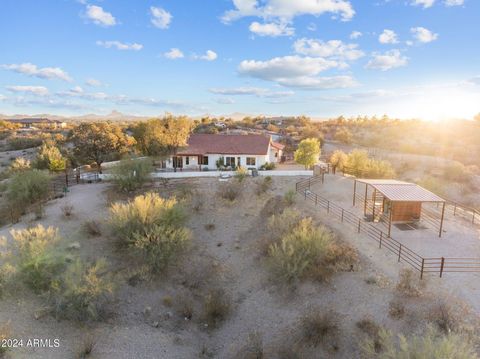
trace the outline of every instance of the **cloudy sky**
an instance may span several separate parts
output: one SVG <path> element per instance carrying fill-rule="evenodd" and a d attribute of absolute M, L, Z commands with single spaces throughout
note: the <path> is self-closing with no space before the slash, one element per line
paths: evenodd
<path fill-rule="evenodd" d="M 470 118 L 480 110 L 480 0 L 157 0 L 116 1 L 112 0 L 1 0 L 0 5 L 0 113 L 49 113 L 69 115 L 91 113 L 105 114 L 115 109 L 128 114 L 159 115 L 166 111 L 191 115 L 240 113 L 326 117 L 342 115 L 384 115 L 437 119 L 452 117 Z"/>

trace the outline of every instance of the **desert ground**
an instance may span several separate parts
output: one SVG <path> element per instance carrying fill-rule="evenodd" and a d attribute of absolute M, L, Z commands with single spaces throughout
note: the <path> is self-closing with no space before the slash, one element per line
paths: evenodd
<path fill-rule="evenodd" d="M 303 215 L 312 217 L 315 222 L 328 226 L 340 240 L 350 244 L 358 251 L 360 260 L 351 271 L 338 272 L 327 282 L 304 281 L 291 286 L 280 285 L 273 280 L 259 248 L 261 238 L 267 236 L 266 223 L 270 214 L 275 212 L 275 199 L 294 187 L 298 177 L 274 177 L 272 189 L 259 196 L 254 190 L 260 178 L 246 178 L 241 195 L 232 203 L 222 201 L 217 194 L 219 180 L 212 178 L 181 180 L 172 180 L 168 183 L 153 183 L 139 192 L 155 191 L 164 196 L 182 197 L 189 214 L 188 226 L 193 234 L 191 247 L 167 272 L 156 278 L 143 278 L 138 262 L 118 247 L 108 228 L 108 208 L 111 202 L 126 200 L 134 195 L 120 195 L 107 183 L 73 186 L 67 196 L 48 203 L 44 218 L 37 220 L 27 216 L 20 223 L 0 228 L 0 235 L 9 238 L 9 231 L 39 224 L 57 227 L 65 241 L 64 245 L 72 255 L 88 259 L 107 258 L 119 284 L 111 316 L 106 321 L 83 324 L 53 318 L 46 310 L 44 298 L 35 295 L 18 285 L 18 289 L 0 300 L 0 323 L 7 323 L 13 338 L 60 338 L 60 348 L 20 348 L 7 352 L 13 358 L 76 358 L 86 338 L 93 335 L 96 341 L 91 358 L 236 358 L 249 357 L 245 353 L 252 338 L 260 338 L 265 358 L 282 358 L 298 332 L 299 319 L 317 309 L 334 312 L 340 321 L 340 331 L 331 344 L 305 348 L 301 357 L 310 358 L 334 357 L 351 358 L 360 356 L 360 343 L 366 336 L 356 323 L 366 318 L 396 333 L 412 333 L 423 325 L 428 308 L 440 296 L 457 296 L 472 305 L 479 314 L 480 287 L 477 274 L 449 274 L 442 279 L 430 277 L 423 280 L 427 287 L 424 297 L 402 299 L 408 313 L 399 320 L 389 315 L 389 304 L 400 297 L 395 288 L 399 270 L 406 266 L 368 240 L 344 228 L 297 194 L 295 206 Z M 459 242 L 465 239 L 465 252 L 480 252 L 478 230 L 449 217 L 447 221 L 447 236 L 439 240 L 432 231 L 401 239 L 413 246 L 416 242 L 420 249 L 441 251 L 452 246 L 461 252 Z M 202 299 L 211 288 L 221 289 L 231 301 L 231 310 L 223 322 L 214 328 L 210 327 L 202 316 Z M 351 187 L 348 178 L 328 176 L 326 182 L 314 190 L 349 208 Z M 82 224 L 93 219 L 101 224 L 101 235 L 93 237 L 86 234 Z M 67 204 L 73 206 L 73 215 L 67 220 L 61 210 Z"/>

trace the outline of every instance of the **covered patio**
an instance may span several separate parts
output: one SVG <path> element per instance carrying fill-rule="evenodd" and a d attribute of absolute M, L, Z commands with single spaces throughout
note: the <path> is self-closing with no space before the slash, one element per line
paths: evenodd
<path fill-rule="evenodd" d="M 442 198 L 424 188 L 412 183 L 388 179 L 354 179 L 353 207 L 358 203 L 363 203 L 364 214 L 371 222 L 383 222 L 387 225 L 388 231 L 388 236 L 390 236 L 393 224 L 400 228 L 406 230 L 419 228 L 419 222 L 422 220 L 438 230 L 439 237 L 442 237 L 446 201 Z"/>

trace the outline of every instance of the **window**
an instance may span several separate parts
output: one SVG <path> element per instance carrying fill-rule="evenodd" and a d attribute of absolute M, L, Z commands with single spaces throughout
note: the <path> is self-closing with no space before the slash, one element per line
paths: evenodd
<path fill-rule="evenodd" d="M 235 157 L 226 157 L 225 159 L 225 163 L 227 167 L 235 167 Z"/>
<path fill-rule="evenodd" d="M 189 161 L 190 163 L 188 155 L 186 158 L 185 156 L 185 161 L 186 159 L 185 164 L 188 165 L 189 165 Z"/>
<path fill-rule="evenodd" d="M 209 163 L 209 159 L 208 156 L 204 156 L 203 158 L 202 156 L 202 165 L 207 165 L 208 167 Z"/>
<path fill-rule="evenodd" d="M 256 158 L 254 157 L 248 157 L 247 156 L 246 161 L 247 166 L 255 166 L 256 164 Z"/>

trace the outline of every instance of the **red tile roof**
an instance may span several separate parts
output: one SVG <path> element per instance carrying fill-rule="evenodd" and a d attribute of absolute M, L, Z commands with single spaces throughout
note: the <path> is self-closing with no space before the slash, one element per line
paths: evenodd
<path fill-rule="evenodd" d="M 188 147 L 182 149 L 177 153 L 180 155 L 203 155 L 207 154 L 240 155 L 267 155 L 271 138 L 261 135 L 230 135 L 208 134 L 192 134 L 188 141 Z"/>

